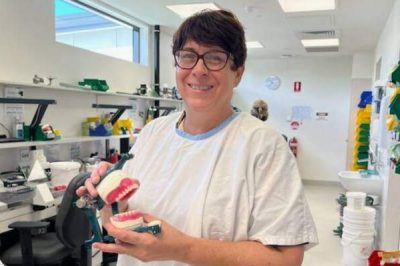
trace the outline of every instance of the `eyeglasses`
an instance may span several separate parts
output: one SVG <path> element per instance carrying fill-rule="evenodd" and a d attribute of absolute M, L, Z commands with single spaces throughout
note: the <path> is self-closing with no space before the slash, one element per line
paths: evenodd
<path fill-rule="evenodd" d="M 231 56 L 230 53 L 223 51 L 210 51 L 205 53 L 201 55 L 193 51 L 189 50 L 179 50 L 175 52 L 175 61 L 178 66 L 183 69 L 189 70 L 194 68 L 200 59 L 203 59 L 203 62 L 207 69 L 213 71 L 218 71 L 224 68 L 228 60 Z"/>

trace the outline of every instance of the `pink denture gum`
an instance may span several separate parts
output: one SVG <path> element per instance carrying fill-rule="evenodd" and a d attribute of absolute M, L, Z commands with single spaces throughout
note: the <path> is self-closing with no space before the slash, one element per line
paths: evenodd
<path fill-rule="evenodd" d="M 110 204 L 121 201 L 126 200 L 132 196 L 136 191 L 139 187 L 139 181 L 135 179 L 129 177 L 120 170 L 117 170 L 112 172 L 103 179 L 100 184 L 96 187 L 100 197 L 102 198 L 105 203 Z"/>
<path fill-rule="evenodd" d="M 139 211 L 138 211 L 132 210 L 134 211 L 130 211 L 122 213 L 117 214 L 111 217 L 111 222 L 115 227 L 123 229 L 133 230 L 143 225 L 144 225 L 143 215 L 144 214 Z"/>

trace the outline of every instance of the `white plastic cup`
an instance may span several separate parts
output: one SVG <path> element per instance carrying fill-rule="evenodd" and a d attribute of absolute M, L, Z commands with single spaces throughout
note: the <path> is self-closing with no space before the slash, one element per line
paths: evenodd
<path fill-rule="evenodd" d="M 373 249 L 373 241 L 371 240 L 354 240 L 342 239 L 343 255 L 343 266 L 366 266 L 368 262 L 368 258 L 370 255 Z"/>
<path fill-rule="evenodd" d="M 68 185 L 71 180 L 76 176 L 79 174 L 79 170 L 81 165 L 77 162 L 52 162 L 54 163 L 50 163 L 50 167 L 52 175 L 51 176 L 51 181 L 54 186 L 59 185 Z"/>
<path fill-rule="evenodd" d="M 345 238 L 348 238 L 352 240 L 373 240 L 375 235 L 375 231 L 374 229 L 370 229 L 360 230 L 362 229 L 354 230 L 349 228 L 345 228 L 344 226 L 342 237 L 345 236 Z"/>
<path fill-rule="evenodd" d="M 343 223 L 343 226 L 346 228 L 353 230 L 371 230 L 375 228 L 375 224 L 374 222 L 368 223 L 356 223 L 349 221 L 345 220 Z"/>
<path fill-rule="evenodd" d="M 365 240 L 343 236 L 342 235 L 342 239 L 341 243 L 343 248 L 343 266 L 363 266 L 367 265 L 368 261 L 368 257 L 369 257 L 373 249 L 373 239 L 369 239 Z"/>
<path fill-rule="evenodd" d="M 359 210 L 356 210 L 349 207 L 345 207 L 343 213 L 343 215 L 344 219 L 351 220 L 375 220 L 376 212 L 376 211 L 374 208 L 370 207 L 365 207 Z"/>
<path fill-rule="evenodd" d="M 355 210 L 361 210 L 363 207 L 364 209 L 366 198 L 366 193 L 362 192 L 346 192 L 347 206 L 348 207 Z"/>

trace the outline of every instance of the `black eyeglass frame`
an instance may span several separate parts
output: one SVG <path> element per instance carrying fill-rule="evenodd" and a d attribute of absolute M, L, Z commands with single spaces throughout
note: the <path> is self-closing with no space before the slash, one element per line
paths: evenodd
<path fill-rule="evenodd" d="M 200 59 L 203 59 L 203 63 L 208 70 L 211 71 L 219 71 L 223 69 L 226 65 L 229 59 L 233 59 L 233 55 L 230 53 L 226 51 L 222 50 L 212 50 L 200 55 L 196 52 L 192 50 L 186 49 L 179 49 L 181 50 L 177 50 L 174 54 L 175 64 L 180 68 L 186 70 L 190 70 L 194 68 L 196 66 Z M 205 60 L 204 61 L 204 56 L 210 53 L 214 53 L 212 52 L 217 52 L 222 53 L 226 55 L 226 58 L 225 62 L 222 67 L 221 67 L 217 69 L 210 69 Z M 197 56 L 197 60 L 195 62 L 192 67 L 188 68 L 189 67 L 183 67 L 178 63 L 177 54 L 182 51 L 186 52 L 190 52 L 196 55 Z"/>

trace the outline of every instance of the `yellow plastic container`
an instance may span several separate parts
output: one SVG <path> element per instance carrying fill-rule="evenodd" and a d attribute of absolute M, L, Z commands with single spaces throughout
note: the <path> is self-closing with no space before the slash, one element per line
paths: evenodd
<path fill-rule="evenodd" d="M 113 135 L 121 135 L 124 133 L 122 129 L 121 131 L 121 128 L 124 128 L 128 131 L 125 133 L 132 133 L 133 131 L 133 120 L 130 118 L 126 118 L 128 119 L 118 119 L 114 125 L 113 126 Z"/>

